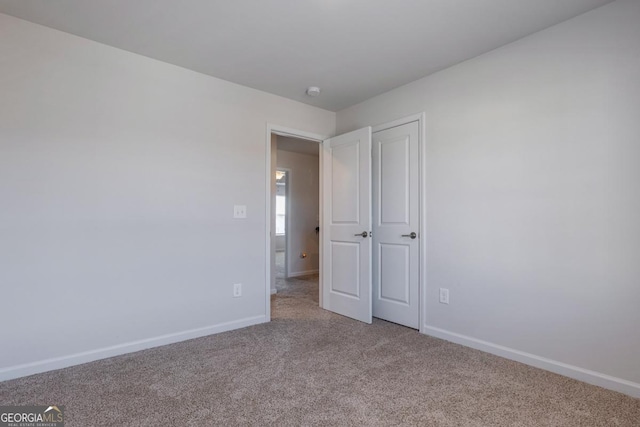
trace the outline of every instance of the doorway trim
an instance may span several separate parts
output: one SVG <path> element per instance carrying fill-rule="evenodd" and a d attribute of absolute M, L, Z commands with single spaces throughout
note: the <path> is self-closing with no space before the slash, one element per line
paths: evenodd
<path fill-rule="evenodd" d="M 396 127 L 417 121 L 419 126 L 418 134 L 419 138 L 418 144 L 420 161 L 419 162 L 419 186 L 418 193 L 420 198 L 419 209 L 419 235 L 420 239 L 419 246 L 419 332 L 425 334 L 425 328 L 427 309 L 427 222 L 426 214 L 427 209 L 426 196 L 426 163 L 427 159 L 426 152 L 426 132 L 425 127 L 426 113 L 422 112 L 408 116 L 372 127 L 372 134 L 376 132 Z"/>
<path fill-rule="evenodd" d="M 330 136 L 294 129 L 267 122 L 265 144 L 266 158 L 265 167 L 266 171 L 265 176 L 265 216 L 266 220 L 265 233 L 265 259 L 266 263 L 265 270 L 265 322 L 271 322 L 271 247 L 272 235 L 271 212 L 272 206 L 271 199 L 272 195 L 271 146 L 271 140 L 272 134 L 306 140 L 319 143 L 321 148 L 319 155 L 319 206 L 320 224 L 322 224 L 323 217 L 322 200 L 323 191 L 322 176 L 322 166 L 323 162 L 322 149 L 322 142 Z M 322 294 L 322 251 L 319 251 L 319 267 L 320 271 L 319 282 L 319 306 L 323 307 Z M 320 232 L 319 241 L 320 248 L 322 246 L 322 237 Z"/>

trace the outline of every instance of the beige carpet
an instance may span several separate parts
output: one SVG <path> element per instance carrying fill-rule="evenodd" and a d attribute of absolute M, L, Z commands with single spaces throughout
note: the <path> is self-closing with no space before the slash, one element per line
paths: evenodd
<path fill-rule="evenodd" d="M 317 278 L 278 280 L 278 295 L 273 298 L 273 322 L 265 324 L 11 381 L 0 383 L 0 404 L 66 404 L 67 426 L 259 426 L 332 425 L 387 426 L 406 425 L 441 426 L 640 426 L 640 400 L 632 398 L 477 351 L 421 335 L 415 331 L 378 320 L 372 325 L 365 325 L 319 309 L 317 305 Z"/>

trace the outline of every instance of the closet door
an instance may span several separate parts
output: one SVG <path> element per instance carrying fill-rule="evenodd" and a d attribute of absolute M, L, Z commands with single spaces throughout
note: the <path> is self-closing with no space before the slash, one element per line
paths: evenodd
<path fill-rule="evenodd" d="M 348 317 L 368 323 L 372 322 L 371 257 L 371 127 L 361 129 L 323 141 L 323 215 L 321 227 L 323 233 L 322 246 L 322 270 L 323 308 Z"/>
<path fill-rule="evenodd" d="M 413 328 L 419 329 L 419 157 L 419 123 L 415 121 L 410 123 L 373 133 L 373 240 L 373 316 Z"/>

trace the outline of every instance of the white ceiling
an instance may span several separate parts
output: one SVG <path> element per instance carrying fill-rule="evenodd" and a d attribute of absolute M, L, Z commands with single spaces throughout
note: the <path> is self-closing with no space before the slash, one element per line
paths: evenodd
<path fill-rule="evenodd" d="M 607 3 L 612 0 L 275 0 L 0 0 L 0 12 L 227 80 L 330 110 L 336 111 L 488 51 Z M 305 88 L 311 85 L 321 86 L 322 94 L 316 98 L 306 97 Z"/>

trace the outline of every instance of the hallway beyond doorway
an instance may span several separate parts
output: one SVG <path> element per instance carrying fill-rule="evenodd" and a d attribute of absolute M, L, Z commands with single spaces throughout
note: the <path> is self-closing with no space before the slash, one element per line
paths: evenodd
<path fill-rule="evenodd" d="M 286 277 L 285 270 L 285 261 L 286 251 L 275 251 L 275 270 L 276 284 L 278 279 L 283 279 Z M 277 290 L 277 285 L 276 288 Z"/>
<path fill-rule="evenodd" d="M 272 296 L 271 306 L 272 318 L 279 317 L 279 310 L 283 310 L 287 311 L 288 307 L 301 312 L 307 310 L 312 306 L 319 310 L 319 273 L 304 276 L 289 278 L 284 278 L 284 252 L 276 252 L 276 287 L 277 293 Z M 294 298 L 296 301 L 289 301 Z"/>

